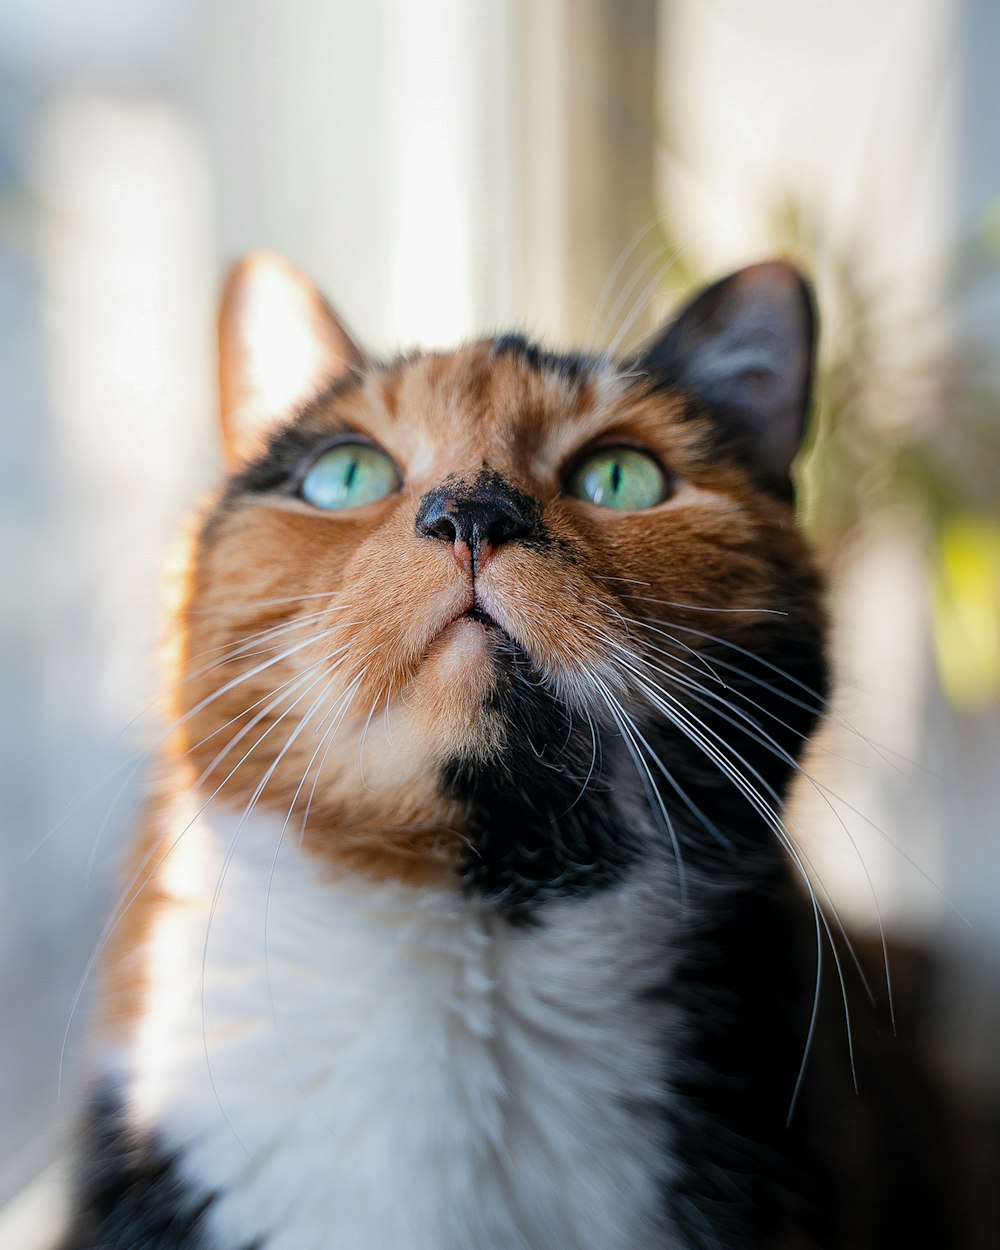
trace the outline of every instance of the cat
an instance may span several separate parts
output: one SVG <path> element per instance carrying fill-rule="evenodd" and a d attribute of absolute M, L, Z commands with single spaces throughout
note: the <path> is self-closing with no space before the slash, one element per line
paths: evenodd
<path fill-rule="evenodd" d="M 896 1178 L 875 1076 L 857 1098 L 849 1070 L 867 1054 L 854 996 L 850 951 L 823 910 L 784 804 L 787 787 L 829 693 L 822 583 L 793 517 L 792 467 L 810 410 L 816 316 L 809 283 L 784 260 L 746 267 L 698 293 L 644 349 L 628 358 L 549 352 L 515 333 L 383 363 L 368 359 L 308 280 L 282 259 L 261 254 L 241 262 L 227 283 L 220 320 L 221 396 L 227 479 L 196 520 L 174 620 L 169 688 L 174 721 L 160 779 L 139 832 L 107 943 L 69 1250 L 643 1250 L 951 1245 L 936 1181 L 921 1161 L 936 1120 L 904 1113 L 905 1167 Z"/>

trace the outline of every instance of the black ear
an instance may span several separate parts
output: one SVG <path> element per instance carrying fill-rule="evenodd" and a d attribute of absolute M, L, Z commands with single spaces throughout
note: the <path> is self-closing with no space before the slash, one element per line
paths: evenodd
<path fill-rule="evenodd" d="M 699 293 L 642 353 L 640 364 L 658 378 L 689 393 L 695 401 L 718 419 L 735 454 L 754 471 L 763 486 L 785 497 L 791 496 L 790 468 L 801 442 L 811 396 L 816 316 L 811 289 L 795 267 L 783 261 L 770 261 L 740 270 Z"/>

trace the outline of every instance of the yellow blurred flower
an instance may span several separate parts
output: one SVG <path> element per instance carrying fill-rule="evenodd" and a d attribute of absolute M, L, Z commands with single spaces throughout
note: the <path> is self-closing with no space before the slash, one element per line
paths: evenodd
<path fill-rule="evenodd" d="M 1000 524 L 986 516 L 966 515 L 947 520 L 940 531 L 933 589 L 933 635 L 938 671 L 943 690 L 952 703 L 963 710 L 979 709 L 1000 701 Z"/>

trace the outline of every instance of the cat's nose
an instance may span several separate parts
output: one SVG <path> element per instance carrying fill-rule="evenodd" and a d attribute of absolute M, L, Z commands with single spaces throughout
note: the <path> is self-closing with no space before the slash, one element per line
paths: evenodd
<path fill-rule="evenodd" d="M 417 512 L 416 529 L 418 534 L 452 544 L 456 561 L 473 576 L 494 549 L 508 542 L 531 537 L 539 530 L 539 505 L 492 471 L 483 471 L 470 482 L 447 482 L 423 496 Z"/>

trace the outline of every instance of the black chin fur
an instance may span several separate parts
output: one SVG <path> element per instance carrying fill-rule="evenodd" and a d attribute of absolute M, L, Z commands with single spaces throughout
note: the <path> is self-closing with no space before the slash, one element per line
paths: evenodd
<path fill-rule="evenodd" d="M 785 855 L 765 815 L 686 732 L 647 711 L 637 717 L 642 736 L 672 773 L 673 785 L 649 765 L 671 822 L 667 830 L 619 729 L 598 717 L 573 714 L 552 692 L 523 649 L 509 638 L 488 709 L 504 729 L 504 746 L 498 757 L 456 756 L 443 767 L 443 789 L 467 807 L 471 845 L 461 873 L 466 886 L 508 911 L 529 911 L 551 897 L 585 895 L 618 881 L 641 852 L 640 826 L 658 828 L 695 875 L 736 882 L 747 879 L 757 861 L 785 876 L 789 870 Z M 757 659 L 722 650 L 717 657 L 706 650 L 706 663 L 725 667 L 724 703 L 689 701 L 691 715 L 736 771 L 746 776 L 767 807 L 780 808 L 793 768 L 817 720 L 827 687 L 819 634 L 802 633 L 763 639 L 754 652 Z M 648 816 L 642 820 L 639 809 L 648 802 Z"/>
<path fill-rule="evenodd" d="M 619 740 L 605 737 L 582 716 L 572 715 L 547 687 L 521 647 L 509 639 L 504 644 L 507 650 L 488 709 L 505 727 L 506 744 L 500 757 L 487 760 L 456 758 L 444 766 L 443 789 L 466 806 L 472 842 L 461 869 L 466 888 L 491 900 L 506 914 L 524 917 L 549 898 L 564 896 L 584 896 L 618 881 L 639 850 L 617 808 L 616 793 L 610 782 L 622 749 Z"/>

